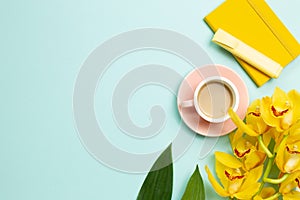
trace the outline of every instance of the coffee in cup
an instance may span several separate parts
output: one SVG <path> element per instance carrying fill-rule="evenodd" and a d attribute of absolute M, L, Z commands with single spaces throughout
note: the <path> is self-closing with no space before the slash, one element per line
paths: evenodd
<path fill-rule="evenodd" d="M 214 77 L 209 77 L 201 81 L 196 88 L 194 95 L 194 99 L 182 102 L 180 107 L 194 107 L 199 115 L 204 119 L 209 122 L 216 123 L 220 123 L 225 121 L 230 118 L 228 114 L 228 109 L 231 108 L 235 111 L 237 110 L 239 102 L 239 96 L 238 91 L 234 84 L 229 80 L 223 77 L 213 76 Z"/>

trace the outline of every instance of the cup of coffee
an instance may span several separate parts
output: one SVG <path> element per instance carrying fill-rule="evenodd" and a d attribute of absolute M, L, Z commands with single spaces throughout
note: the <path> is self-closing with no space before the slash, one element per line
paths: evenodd
<path fill-rule="evenodd" d="M 196 88 L 194 94 L 194 98 L 191 100 L 184 101 L 181 103 L 181 107 L 184 108 L 190 107 L 194 107 L 199 115 L 205 120 L 212 123 L 220 123 L 226 121 L 229 117 L 228 113 L 228 109 L 231 108 L 235 111 L 237 111 L 239 103 L 239 94 L 237 89 L 235 85 L 229 80 L 223 77 L 216 76 L 212 76 L 205 79 L 200 82 Z"/>

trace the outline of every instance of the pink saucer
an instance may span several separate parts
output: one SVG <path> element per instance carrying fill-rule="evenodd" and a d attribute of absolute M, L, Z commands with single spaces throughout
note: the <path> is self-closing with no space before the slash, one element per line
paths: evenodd
<path fill-rule="evenodd" d="M 177 100 L 177 104 L 178 110 L 183 120 L 188 127 L 197 133 L 204 136 L 215 137 L 222 136 L 227 134 L 233 131 L 236 127 L 234 123 L 229 119 L 224 122 L 220 123 L 211 123 L 206 121 L 199 116 L 196 111 L 194 107 L 186 108 L 181 108 L 180 106 L 181 102 L 193 99 L 194 92 L 198 84 L 204 79 L 208 77 L 215 76 L 225 77 L 231 81 L 236 87 L 239 93 L 240 99 L 239 107 L 236 111 L 240 118 L 244 119 L 247 109 L 249 102 L 248 90 L 245 84 L 241 78 L 236 72 L 229 68 L 222 65 L 217 65 L 211 64 L 196 68 L 189 73 L 184 79 L 181 84 L 179 88 Z"/>

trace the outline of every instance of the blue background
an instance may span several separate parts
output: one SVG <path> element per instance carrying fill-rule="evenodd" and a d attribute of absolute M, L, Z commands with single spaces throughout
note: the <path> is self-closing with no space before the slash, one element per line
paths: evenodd
<path fill-rule="evenodd" d="M 42 1 L 33 0 L 23 1 L 1 1 L 0 12 L 0 86 L 1 95 L 0 106 L 0 199 L 7 200 L 24 199 L 55 199 L 59 200 L 68 199 L 76 200 L 89 199 L 135 199 L 146 174 L 135 174 L 116 171 L 98 162 L 85 150 L 78 136 L 73 118 L 72 97 L 75 80 L 82 64 L 89 54 L 99 45 L 114 35 L 134 29 L 148 27 L 170 29 L 188 36 L 203 47 L 215 63 L 224 64 L 235 70 L 247 84 L 251 100 L 267 95 L 271 95 L 276 85 L 287 91 L 294 88 L 300 91 L 299 75 L 300 71 L 300 57 L 294 61 L 284 69 L 279 79 L 270 81 L 261 88 L 257 88 L 247 75 L 231 56 L 210 42 L 213 33 L 201 19 L 223 1 L 190 0 L 184 1 L 168 0 L 162 1 L 158 0 L 146 1 L 134 0 L 120 1 L 114 0 Z M 148 109 L 154 104 L 163 104 L 167 114 L 167 124 L 156 142 L 135 140 L 130 143 L 133 138 L 127 137 L 119 131 L 111 117 L 109 103 L 110 92 L 122 75 L 140 64 L 155 63 L 168 65 L 184 76 L 193 68 L 175 56 L 157 51 L 142 51 L 121 59 L 112 65 L 102 79 L 102 86 L 97 89 L 96 99 L 105 94 L 103 105 L 97 104 L 95 108 L 105 107 L 105 112 L 97 110 L 99 121 L 106 120 L 104 128 L 107 137 L 113 144 L 130 152 L 145 153 L 165 148 L 174 137 L 180 121 L 175 107 L 176 97 L 161 87 L 152 85 L 141 88 L 131 99 L 129 110 L 133 121 L 141 126 L 149 124 Z M 174 163 L 174 186 L 173 199 L 180 199 L 184 191 L 188 179 L 198 163 L 205 182 L 207 195 L 212 199 L 218 198 L 208 182 L 204 167 L 207 163 L 212 168 L 214 164 L 213 151 L 204 159 L 199 159 L 199 146 L 204 138 L 197 135 L 194 142 L 182 157 Z M 300 1 L 296 0 L 284 1 L 267 0 L 269 4 L 297 39 L 300 41 L 299 13 Z M 226 136 L 219 139 L 214 150 L 230 151 L 228 139 Z"/>

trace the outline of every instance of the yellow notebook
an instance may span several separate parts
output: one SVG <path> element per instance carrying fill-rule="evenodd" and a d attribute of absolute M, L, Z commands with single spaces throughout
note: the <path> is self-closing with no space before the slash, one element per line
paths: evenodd
<path fill-rule="evenodd" d="M 208 15 L 204 19 L 215 33 L 220 28 L 233 35 L 249 45 L 278 63 L 284 67 L 293 60 L 300 54 L 300 46 L 297 41 L 267 4 L 264 0 L 227 0 Z M 237 60 L 257 85 L 257 86 L 261 86 L 271 78 L 251 66 L 251 65 L 236 57 Z"/>

